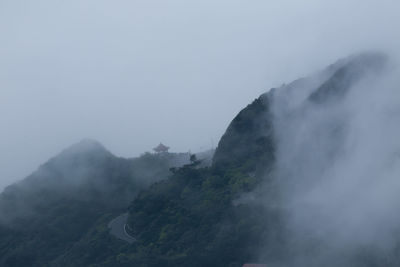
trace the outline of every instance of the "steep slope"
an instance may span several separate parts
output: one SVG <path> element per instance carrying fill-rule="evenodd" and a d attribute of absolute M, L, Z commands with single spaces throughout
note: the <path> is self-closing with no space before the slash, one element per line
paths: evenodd
<path fill-rule="evenodd" d="M 240 166 L 246 166 L 250 169 L 266 169 L 268 164 L 273 162 L 273 150 L 274 152 L 272 105 L 282 108 L 294 105 L 293 101 L 297 101 L 301 102 L 307 99 L 315 103 L 325 103 L 343 97 L 354 84 L 371 74 L 377 75 L 383 71 L 386 67 L 388 59 L 385 54 L 374 52 L 370 52 L 352 56 L 338 61 L 316 75 L 299 79 L 289 84 L 276 89 L 271 89 L 269 92 L 262 95 L 245 108 L 232 120 L 220 141 L 216 150 L 213 160 L 214 167 L 225 169 Z M 277 100 L 275 94 L 286 95 L 284 99 L 280 98 Z M 275 101 L 282 101 L 276 105 Z"/>
<path fill-rule="evenodd" d="M 255 100 L 238 114 L 229 125 L 225 133 L 222 137 L 219 143 L 213 159 L 213 166 L 219 169 L 225 169 L 234 167 L 245 166 L 251 171 L 255 169 L 261 162 L 267 163 L 272 161 L 273 142 L 270 136 L 272 132 L 272 124 L 270 112 L 270 102 L 271 95 L 266 93 Z"/>

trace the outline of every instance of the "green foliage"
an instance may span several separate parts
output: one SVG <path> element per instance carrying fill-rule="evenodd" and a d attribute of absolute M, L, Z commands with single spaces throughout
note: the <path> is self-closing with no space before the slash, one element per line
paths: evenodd
<path fill-rule="evenodd" d="M 170 175 L 169 168 L 175 164 L 182 164 L 188 161 L 188 156 L 184 154 L 176 154 L 156 155 L 147 153 L 138 158 L 132 159 L 117 158 L 103 148 L 97 145 L 86 150 L 76 146 L 68 149 L 42 166 L 39 170 L 23 181 L 7 188 L 0 196 L 0 266 L 45 266 L 53 262 L 56 266 L 60 262 L 59 266 L 85 266 L 97 262 L 102 262 L 107 259 L 108 254 L 113 255 L 119 251 L 119 242 L 115 241 L 108 233 L 107 223 L 110 219 L 123 211 L 140 191 L 145 189 L 152 183 L 165 179 Z M 123 262 L 125 258 L 121 255 L 118 261 Z"/>
<path fill-rule="evenodd" d="M 249 249 L 261 242 L 261 236 L 266 227 L 259 218 L 261 207 L 257 212 L 246 205 L 235 206 L 231 203 L 235 197 L 254 188 L 258 180 L 233 169 L 226 171 L 223 176 L 217 175 L 212 168 L 194 169 L 187 166 L 178 170 L 169 180 L 155 184 L 148 190 L 140 194 L 131 205 L 129 223 L 133 230 L 132 234 L 139 240 L 138 245 L 140 253 L 133 253 L 132 258 L 145 262 L 147 258 L 152 258 L 157 262 L 156 266 L 239 266 L 245 262 L 254 258 L 256 250 Z M 243 213 L 252 218 L 247 220 L 242 218 Z"/>
<path fill-rule="evenodd" d="M 0 264 L 12 266 L 239 266 L 255 259 L 262 240 L 272 228 L 278 229 L 276 219 L 265 225 L 265 209 L 256 205 L 234 204 L 236 199 L 245 193 L 250 192 L 261 182 L 262 173 L 267 167 L 260 162 L 271 164 L 273 150 L 271 137 L 262 134 L 271 127 L 268 119 L 260 126 L 255 121 L 268 114 L 268 97 L 264 95 L 240 113 L 233 121 L 219 144 L 212 167 L 205 167 L 195 155 L 162 153 L 156 155 L 147 153 L 136 159 L 123 159 L 115 157 L 101 148 L 96 148 L 96 153 L 66 153 L 44 165 L 41 170 L 19 185 L 9 189 L 0 196 L 0 210 L 13 216 L 14 229 L 0 227 Z M 110 220 L 123 212 L 129 206 L 129 231 L 138 241 L 130 245 L 109 235 L 107 225 Z M 29 216 L 14 214 L 13 210 L 20 210 L 21 206 L 32 211 Z M 30 203 L 27 207 L 22 203 Z"/>
<path fill-rule="evenodd" d="M 214 167 L 221 171 L 232 168 L 247 168 L 247 170 L 261 169 L 265 169 L 264 164 L 268 164 L 272 163 L 273 157 L 272 121 L 270 107 L 271 96 L 268 92 L 255 100 L 238 114 L 231 122 L 227 130 L 220 140 L 219 144 L 214 156 L 213 163 Z M 263 156 L 272 159 L 267 161 L 262 160 Z"/>

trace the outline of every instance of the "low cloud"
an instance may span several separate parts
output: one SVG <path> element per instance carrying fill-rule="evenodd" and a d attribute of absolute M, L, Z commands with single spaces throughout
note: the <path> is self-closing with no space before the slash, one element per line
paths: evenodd
<path fill-rule="evenodd" d="M 322 86 L 331 73 L 332 67 L 310 79 L 303 80 L 277 90 L 274 94 L 274 127 L 276 143 L 276 163 L 274 175 L 278 182 L 280 193 L 280 204 L 286 214 L 288 244 L 289 266 L 366 266 L 393 253 L 399 239 L 400 217 L 398 210 L 400 199 L 400 142 L 400 88 L 399 69 L 390 61 L 385 67 L 363 72 L 363 77 L 349 86 L 348 91 L 341 96 L 334 96 L 331 100 L 327 94 L 320 102 L 315 102 L 309 96 L 317 88 Z"/>

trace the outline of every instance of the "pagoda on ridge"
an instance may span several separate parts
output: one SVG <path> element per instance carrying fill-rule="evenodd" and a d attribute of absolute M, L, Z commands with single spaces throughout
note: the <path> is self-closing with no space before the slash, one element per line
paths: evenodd
<path fill-rule="evenodd" d="M 152 149 L 157 153 L 163 153 L 168 152 L 169 148 L 169 147 L 164 145 L 161 143 L 156 147 Z"/>

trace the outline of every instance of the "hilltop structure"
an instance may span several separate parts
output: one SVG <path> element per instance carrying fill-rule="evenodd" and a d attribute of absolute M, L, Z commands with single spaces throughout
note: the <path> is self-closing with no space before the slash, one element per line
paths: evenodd
<path fill-rule="evenodd" d="M 164 144 L 161 143 L 156 147 L 152 149 L 157 153 L 163 153 L 168 152 L 169 148 L 169 147 L 164 145 Z"/>

